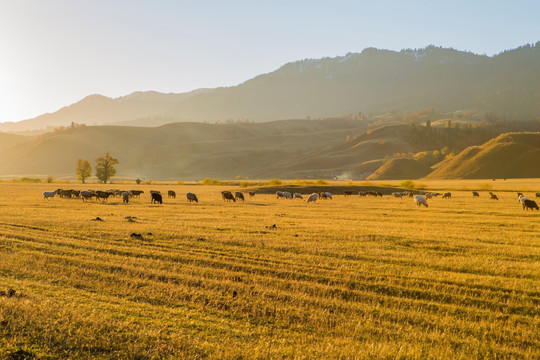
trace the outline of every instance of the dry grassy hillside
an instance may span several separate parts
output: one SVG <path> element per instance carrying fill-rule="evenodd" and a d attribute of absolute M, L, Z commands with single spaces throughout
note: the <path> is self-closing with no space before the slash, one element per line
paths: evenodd
<path fill-rule="evenodd" d="M 525 178 L 540 177 L 540 133 L 511 133 L 501 135 L 494 139 L 480 146 L 476 146 L 468 148 L 458 155 L 440 165 L 431 173 L 426 177 L 435 179 L 438 178 L 444 179 L 461 178 Z"/>
<path fill-rule="evenodd" d="M 20 135 L 5 133 L 0 132 L 0 152 L 1 152 L 7 149 L 17 143 L 20 143 L 25 142 L 31 139 L 31 137 L 24 136 Z"/>
<path fill-rule="evenodd" d="M 239 175 L 254 177 L 270 177 L 284 175 L 284 170 L 300 158 L 344 142 L 347 134 L 366 131 L 367 123 L 355 120 L 333 119 L 324 121 L 293 120 L 255 124 L 231 124 L 176 123 L 153 128 L 109 126 L 80 126 L 40 136 L 30 141 L 13 145 L 0 152 L 0 174 L 31 174 L 61 176 L 72 175 L 78 158 L 92 160 L 108 151 L 120 160 L 118 175 L 154 179 L 195 179 L 207 177 L 233 178 Z M 318 165 L 314 170 L 319 171 L 325 167 Z"/>
<path fill-rule="evenodd" d="M 371 180 L 380 180 L 403 179 L 417 179 L 425 176 L 433 170 L 429 166 L 415 159 L 400 159 L 396 158 L 388 161 L 374 172 L 366 179 Z"/>
<path fill-rule="evenodd" d="M 207 177 L 229 179 L 238 176 L 252 178 L 345 178 L 364 179 L 379 169 L 371 178 L 388 179 L 418 178 L 428 174 L 427 165 L 432 165 L 444 158 L 440 149 L 446 149 L 444 154 L 457 153 L 467 146 L 480 144 L 509 129 L 538 128 L 538 122 L 506 122 L 491 124 L 436 127 L 404 123 L 406 118 L 387 117 L 382 120 L 354 120 L 350 118 L 341 118 L 321 120 L 289 120 L 260 123 L 241 122 L 222 124 L 194 123 L 175 123 L 152 128 L 121 126 L 73 126 L 36 137 L 24 137 L 1 134 L 7 141 L 0 145 L 0 175 L 6 177 L 28 176 L 41 177 L 74 177 L 75 164 L 80 157 L 92 162 L 107 151 L 120 160 L 117 175 L 125 178 L 195 180 Z M 536 153 L 526 146 L 511 145 L 507 140 L 504 146 L 513 148 L 510 156 L 506 148 L 499 150 L 500 154 L 480 163 L 484 164 L 511 157 L 518 166 L 517 171 L 494 166 L 495 173 L 483 171 L 474 177 L 533 177 L 537 174 L 529 164 L 534 164 Z M 440 176 L 442 169 L 448 167 L 458 169 L 444 178 L 469 177 L 470 168 L 479 169 L 466 160 L 473 150 L 467 150 L 467 155 L 457 156 L 454 160 L 441 163 L 432 178 Z M 430 113 L 426 117 L 434 120 L 445 115 Z M 464 164 L 455 164 L 466 159 Z"/>

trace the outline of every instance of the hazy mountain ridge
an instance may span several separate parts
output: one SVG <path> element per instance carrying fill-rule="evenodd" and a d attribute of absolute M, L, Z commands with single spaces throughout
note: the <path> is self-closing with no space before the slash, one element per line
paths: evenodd
<path fill-rule="evenodd" d="M 165 94 L 152 91 L 144 92 L 135 92 L 129 95 L 113 99 L 102 95 L 90 95 L 78 102 L 62 108 L 56 112 L 44 114 L 32 119 L 16 122 L 0 123 L 0 131 L 18 131 L 40 129 L 51 127 L 69 126 L 72 122 L 79 124 L 98 125 L 121 123 L 138 120 L 144 122 L 145 118 L 159 117 L 164 111 L 185 100 L 192 96 L 208 91 L 207 89 L 199 89 L 188 93 L 176 94 Z M 147 125 L 155 125 L 153 122 Z"/>
<path fill-rule="evenodd" d="M 421 49 L 406 49 L 399 52 L 372 48 L 334 58 L 307 59 L 286 64 L 275 71 L 258 76 L 237 86 L 213 89 L 204 89 L 182 94 L 163 94 L 155 92 L 138 92 L 114 99 L 93 95 L 53 113 L 16 123 L 0 124 L 0 131 L 17 131 L 55 126 L 68 126 L 71 122 L 91 124 L 116 124 L 154 126 L 177 121 L 220 121 L 246 119 L 258 122 L 283 119 L 335 117 L 341 114 L 376 113 L 392 110 L 405 113 L 433 107 L 440 111 L 472 110 L 482 114 L 489 112 L 515 119 L 531 119 L 540 116 L 540 43 L 502 52 L 492 57 L 432 46 Z"/>

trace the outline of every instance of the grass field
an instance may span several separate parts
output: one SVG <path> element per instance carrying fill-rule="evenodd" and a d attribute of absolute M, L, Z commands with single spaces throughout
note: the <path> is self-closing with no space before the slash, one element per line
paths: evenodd
<path fill-rule="evenodd" d="M 415 208 L 412 199 L 343 197 L 308 205 L 298 200 L 277 200 L 275 196 L 259 194 L 243 203 L 223 203 L 218 193 L 235 187 L 159 185 L 114 187 L 143 189 L 147 192 L 127 205 L 116 199 L 101 203 L 62 199 L 43 200 L 41 192 L 58 188 L 86 188 L 78 184 L 0 184 L 0 291 L 16 290 L 14 296 L 0 295 L 0 359 L 116 358 L 141 359 L 257 359 L 486 358 L 540 358 L 540 212 L 522 210 L 513 190 L 540 191 L 540 180 L 492 182 L 500 201 L 489 201 L 484 191 L 479 199 L 473 199 L 470 191 L 453 191 L 451 200 L 431 199 L 429 208 Z M 164 199 L 164 205 L 150 205 L 148 189 L 176 190 L 178 199 Z M 477 182 L 426 182 L 431 188 L 474 189 Z M 197 205 L 185 202 L 185 192 L 195 191 L 201 200 Z M 93 185 L 89 188 L 109 188 L 115 185 Z M 131 238 L 132 233 L 141 234 L 142 239 Z"/>

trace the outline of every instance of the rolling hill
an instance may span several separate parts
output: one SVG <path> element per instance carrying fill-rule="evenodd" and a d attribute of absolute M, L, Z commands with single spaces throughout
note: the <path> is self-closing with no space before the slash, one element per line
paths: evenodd
<path fill-rule="evenodd" d="M 272 120 L 334 117 L 342 114 L 377 113 L 392 110 L 405 113 L 433 107 L 440 111 L 472 110 L 480 114 L 491 113 L 514 119 L 536 119 L 540 113 L 540 43 L 503 52 L 493 57 L 431 46 L 421 49 L 406 49 L 399 52 L 369 48 L 360 52 L 332 58 L 310 59 L 288 63 L 273 72 L 261 75 L 233 87 L 198 90 L 183 94 L 163 94 L 155 92 L 137 92 L 127 96 L 114 99 L 93 95 L 54 113 L 15 123 L 0 124 L 0 131 L 20 131 L 30 129 L 42 129 L 53 126 L 67 126 L 72 123 L 101 124 L 113 124 L 154 126 L 181 121 L 208 122 L 244 119 L 257 122 Z"/>
<path fill-rule="evenodd" d="M 207 177 L 233 178 L 239 175 L 253 177 L 283 176 L 291 164 L 306 156 L 343 142 L 350 132 L 365 132 L 366 123 L 358 120 L 334 119 L 324 121 L 292 120 L 254 124 L 246 123 L 226 124 L 176 123 L 153 128 L 122 126 L 76 126 L 14 143 L 0 152 L 0 175 L 73 176 L 76 162 L 79 158 L 90 160 L 109 152 L 120 160 L 117 175 L 150 179 L 200 179 Z M 329 174 L 320 164 L 315 169 L 318 174 Z"/>
<path fill-rule="evenodd" d="M 174 123 L 157 127 L 75 125 L 39 136 L 32 137 L 0 133 L 0 177 L 74 177 L 75 164 L 79 158 L 91 161 L 108 151 L 120 161 L 117 174 L 122 177 L 158 180 L 195 180 L 207 177 L 229 179 L 239 176 L 246 178 L 279 178 L 416 179 L 427 175 L 432 178 L 477 177 L 527 177 L 536 176 L 534 171 L 539 142 L 538 133 L 510 133 L 482 145 L 486 141 L 507 129 L 509 125 L 478 127 L 431 127 L 391 122 L 387 125 L 348 118 L 337 118 L 325 120 L 287 120 L 259 123 L 210 124 L 206 123 Z M 433 173 L 430 166 L 444 157 L 440 149 L 457 153 L 471 145 L 460 154 L 437 165 Z M 519 127 L 527 122 L 513 122 Z M 500 166 L 498 158 L 504 161 L 505 166 Z M 509 165 L 518 163 L 516 168 Z"/>
<path fill-rule="evenodd" d="M 399 158 L 395 158 L 386 162 L 369 176 L 368 175 L 367 180 L 384 180 L 407 179 L 416 179 L 421 178 L 427 175 L 432 171 L 429 166 L 415 159 Z"/>
<path fill-rule="evenodd" d="M 425 177 L 429 179 L 478 178 L 535 178 L 540 177 L 540 133 L 511 133 L 503 134 L 480 146 L 469 147 L 456 156 L 442 163 L 432 172 Z"/>

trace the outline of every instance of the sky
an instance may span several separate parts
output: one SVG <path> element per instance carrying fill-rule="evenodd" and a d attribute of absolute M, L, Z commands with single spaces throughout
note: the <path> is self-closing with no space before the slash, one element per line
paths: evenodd
<path fill-rule="evenodd" d="M 152 90 L 167 93 L 180 93 L 196 89 L 237 85 L 258 75 L 273 71 L 287 63 L 303 59 L 342 56 L 350 52 L 359 52 L 368 47 L 395 50 L 433 45 L 490 55 L 540 40 L 540 1 L 454 0 L 450 1 L 398 0 L 357 0 L 300 1 L 290 0 L 146 0 L 0 0 L 0 122 L 25 120 L 72 104 L 91 94 L 99 94 L 114 98 L 135 92 Z"/>

